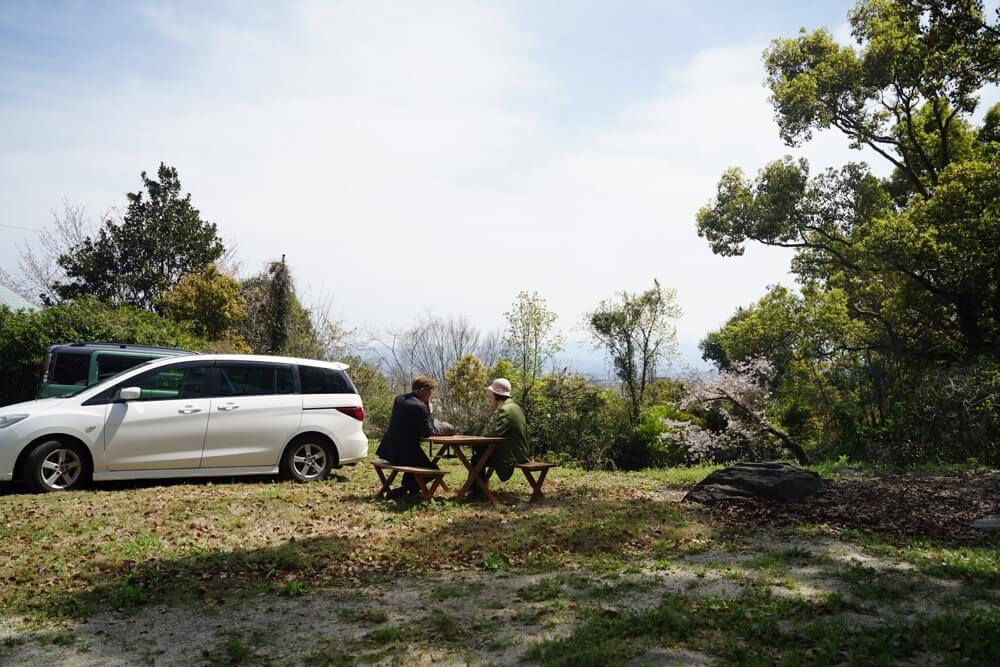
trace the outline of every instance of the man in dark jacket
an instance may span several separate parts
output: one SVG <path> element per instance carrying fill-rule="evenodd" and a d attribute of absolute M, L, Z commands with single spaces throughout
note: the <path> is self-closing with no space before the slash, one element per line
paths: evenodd
<path fill-rule="evenodd" d="M 413 381 L 410 393 L 397 396 L 394 401 L 389 423 L 376 452 L 378 456 L 394 465 L 437 469 L 420 446 L 421 441 L 434 432 L 434 421 L 430 411 L 431 393 L 438 383 L 430 377 L 419 375 Z M 420 487 L 413 475 L 404 474 L 401 487 L 394 495 L 404 492 L 417 493 Z"/>

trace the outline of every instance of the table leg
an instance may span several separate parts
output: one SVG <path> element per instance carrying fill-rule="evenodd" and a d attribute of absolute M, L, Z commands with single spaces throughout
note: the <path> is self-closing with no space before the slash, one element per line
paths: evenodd
<path fill-rule="evenodd" d="M 471 489 L 473 484 L 478 485 L 483 491 L 488 501 L 493 505 L 497 504 L 496 498 L 489 489 L 488 481 L 493 472 L 492 468 L 487 468 L 486 464 L 489 460 L 496 446 L 496 443 L 490 443 L 480 457 L 477 465 L 473 466 L 462 450 L 456 447 L 455 452 L 470 473 L 465 483 L 456 496 L 456 500 L 460 500 L 464 498 Z M 484 468 L 486 469 L 485 477 L 480 474 Z"/>
<path fill-rule="evenodd" d="M 429 447 L 428 453 L 431 458 L 431 462 L 436 465 L 440 459 L 444 457 L 448 450 L 449 446 L 448 444 L 442 444 L 437 453 L 432 455 L 432 447 Z M 434 443 L 429 443 L 432 445 Z"/>
<path fill-rule="evenodd" d="M 431 462 L 435 465 L 437 465 L 440 459 L 444 457 L 450 446 L 446 443 L 441 445 L 436 455 L 431 458 Z M 442 477 L 440 484 L 441 488 L 445 491 L 449 491 L 449 487 Z M 432 451 L 430 447 L 429 452 L 430 455 Z M 433 445 L 433 442 L 428 444 Z"/>

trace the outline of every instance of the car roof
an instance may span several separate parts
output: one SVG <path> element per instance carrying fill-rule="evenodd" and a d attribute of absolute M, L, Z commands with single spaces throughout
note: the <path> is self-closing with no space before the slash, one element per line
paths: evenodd
<path fill-rule="evenodd" d="M 306 365 L 342 371 L 347 370 L 351 366 L 340 362 L 326 361 L 302 358 L 268 355 L 233 354 L 209 353 L 209 354 L 198 354 L 198 361 L 224 361 L 247 362 L 262 362 Z M 155 366 L 177 360 L 166 358 L 153 361 L 149 366 Z"/>
<path fill-rule="evenodd" d="M 106 342 L 76 342 L 70 343 L 53 345 L 49 348 L 50 352 L 56 351 L 88 349 L 99 350 L 131 351 L 165 353 L 175 356 L 186 355 L 193 355 L 198 353 L 187 349 L 167 347 L 142 345 L 138 344 Z"/>

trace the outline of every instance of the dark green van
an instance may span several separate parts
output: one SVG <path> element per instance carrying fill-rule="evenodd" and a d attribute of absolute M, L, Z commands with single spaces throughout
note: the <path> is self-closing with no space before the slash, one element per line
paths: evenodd
<path fill-rule="evenodd" d="M 46 354 L 43 364 L 41 381 L 38 386 L 37 397 L 42 398 L 73 394 L 130 368 L 150 360 L 164 357 L 197 354 L 188 350 L 117 343 L 73 343 L 51 346 Z"/>

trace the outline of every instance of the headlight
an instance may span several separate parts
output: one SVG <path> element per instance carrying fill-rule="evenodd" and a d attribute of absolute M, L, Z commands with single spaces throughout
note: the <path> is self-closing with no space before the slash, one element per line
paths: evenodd
<path fill-rule="evenodd" d="M 10 415 L 0 416 L 0 429 L 5 428 L 12 425 L 17 423 L 23 420 L 29 416 L 28 414 L 12 414 Z"/>

